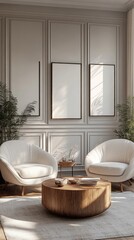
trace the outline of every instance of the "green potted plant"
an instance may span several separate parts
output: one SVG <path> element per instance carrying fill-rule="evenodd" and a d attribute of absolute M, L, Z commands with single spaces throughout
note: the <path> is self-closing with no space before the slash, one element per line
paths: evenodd
<path fill-rule="evenodd" d="M 119 115 L 119 125 L 118 129 L 115 129 L 114 131 L 116 135 L 120 138 L 124 138 L 130 140 L 134 142 L 134 97 L 128 97 L 123 104 L 118 104 L 117 107 L 117 111 Z"/>
<path fill-rule="evenodd" d="M 11 91 L 7 89 L 7 85 L 2 82 L 0 82 L 0 145 L 7 140 L 18 139 L 20 135 L 19 134 L 20 127 L 27 121 L 27 119 L 35 109 L 35 102 L 29 103 L 21 114 L 22 115 L 18 115 L 17 110 L 17 103 L 18 105 L 17 99 L 18 98 L 14 97 Z"/>

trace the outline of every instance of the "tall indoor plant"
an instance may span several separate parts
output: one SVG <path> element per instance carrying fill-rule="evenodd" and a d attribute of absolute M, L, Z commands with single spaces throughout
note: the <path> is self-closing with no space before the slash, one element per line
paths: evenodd
<path fill-rule="evenodd" d="M 19 138 L 19 132 L 20 128 L 27 120 L 27 119 L 35 109 L 35 102 L 29 103 L 24 110 L 21 115 L 18 115 L 17 110 L 17 103 L 18 105 L 17 99 L 18 98 L 14 97 L 11 91 L 7 89 L 7 85 L 2 82 L 0 82 L 0 145 L 4 142 L 8 140 L 17 139 Z"/>
<path fill-rule="evenodd" d="M 117 111 L 119 115 L 119 128 L 114 131 L 119 138 L 124 138 L 130 140 L 134 142 L 134 97 L 128 97 L 123 104 L 118 104 L 117 107 Z"/>

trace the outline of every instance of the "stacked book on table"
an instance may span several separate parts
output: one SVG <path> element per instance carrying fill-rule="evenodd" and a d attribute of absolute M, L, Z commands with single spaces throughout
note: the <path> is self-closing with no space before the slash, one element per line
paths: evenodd
<path fill-rule="evenodd" d="M 100 179 L 101 178 L 79 178 L 78 182 L 76 182 L 80 185 L 96 185 L 97 183 Z"/>

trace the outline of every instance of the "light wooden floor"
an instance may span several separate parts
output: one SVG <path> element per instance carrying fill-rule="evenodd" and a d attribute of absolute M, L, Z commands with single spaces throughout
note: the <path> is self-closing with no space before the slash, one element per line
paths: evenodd
<path fill-rule="evenodd" d="M 21 195 L 21 188 L 17 186 L 15 187 L 11 185 L 10 185 L 5 189 L 4 190 L 2 186 L 0 186 L 0 197 L 4 198 L 8 196 L 8 197 L 12 197 L 21 196 L 20 193 Z M 40 197 L 41 192 L 41 188 L 27 188 L 29 187 L 25 188 L 25 196 L 29 197 L 30 196 L 37 196 L 39 195 Z M 134 235 L 133 237 L 129 237 L 117 238 L 112 238 L 106 240 L 134 240 Z M 7 240 L 4 234 L 1 224 L 0 225 L 0 240 Z M 119 190 L 118 186 L 117 186 L 113 188 L 115 189 L 113 190 Z M 131 186 L 130 189 L 131 191 Z"/>

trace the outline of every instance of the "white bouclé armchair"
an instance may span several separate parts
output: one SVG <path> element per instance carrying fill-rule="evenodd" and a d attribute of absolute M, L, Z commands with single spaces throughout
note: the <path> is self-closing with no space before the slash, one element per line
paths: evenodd
<path fill-rule="evenodd" d="M 26 143 L 25 141 L 19 140 L 13 140 L 5 142 L 0 146 L 0 168 L 3 179 L 7 182 L 18 185 L 23 186 L 33 186 L 41 184 L 44 180 L 50 179 L 56 177 L 58 172 L 58 165 L 56 160 L 47 152 L 43 150 L 35 145 Z"/>
<path fill-rule="evenodd" d="M 133 142 L 126 139 L 113 139 L 106 141 L 99 145 L 89 152 L 85 159 L 85 168 L 87 176 L 92 177 L 100 177 L 100 179 L 106 180 L 110 182 L 114 182 L 121 183 L 126 181 L 129 180 L 134 177 L 134 144 Z"/>

